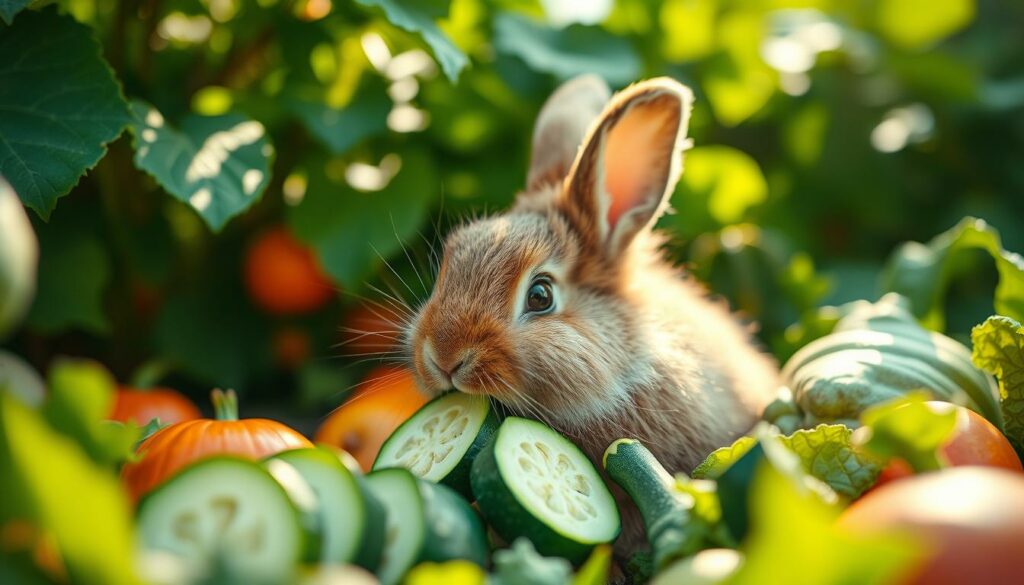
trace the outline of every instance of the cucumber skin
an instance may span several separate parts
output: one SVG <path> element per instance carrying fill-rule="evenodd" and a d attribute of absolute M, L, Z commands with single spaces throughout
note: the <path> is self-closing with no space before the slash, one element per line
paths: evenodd
<path fill-rule="evenodd" d="M 464 560 L 472 562 L 481 567 L 487 567 L 489 548 L 484 527 L 478 515 L 460 495 L 450 488 L 421 479 L 417 479 L 423 504 L 424 517 L 427 534 L 420 556 L 419 562 L 443 562 L 455 560 Z"/>
<path fill-rule="evenodd" d="M 494 411 L 489 406 L 487 415 L 484 420 L 476 437 L 463 457 L 453 470 L 440 482 L 454 490 L 472 502 L 474 497 L 471 482 L 472 467 L 475 460 L 490 441 L 496 432 L 499 425 L 498 419 Z"/>
<path fill-rule="evenodd" d="M 358 548 L 352 563 L 371 572 L 376 572 L 379 567 L 382 558 L 385 541 L 386 523 L 386 509 L 376 495 L 372 493 L 360 471 L 353 471 L 353 476 L 363 496 L 366 522 L 362 537 L 362 545 Z"/>
<path fill-rule="evenodd" d="M 611 444 L 603 456 L 603 465 L 610 478 L 614 481 L 627 493 L 637 506 L 642 516 L 648 540 L 651 545 L 655 567 L 658 571 L 677 559 L 692 555 L 701 549 L 706 532 L 699 519 L 692 517 L 693 501 L 682 497 L 675 489 L 675 480 L 646 447 L 634 439 L 619 439 Z"/>
<path fill-rule="evenodd" d="M 507 542 L 513 542 L 516 538 L 524 537 L 531 541 L 537 551 L 543 555 L 563 557 L 578 565 L 585 561 L 598 543 L 586 544 L 578 542 L 557 532 L 538 519 L 521 504 L 504 482 L 495 455 L 495 447 L 498 435 L 496 432 L 485 447 L 478 455 L 473 464 L 471 479 L 472 489 L 479 507 L 485 518 L 494 530 Z"/>
<path fill-rule="evenodd" d="M 473 497 L 470 478 L 473 461 L 497 430 L 499 421 L 493 409 L 488 404 L 488 413 L 480 427 L 477 435 L 459 462 L 439 483 L 446 485 L 472 501 Z M 380 452 L 383 452 L 388 443 L 405 428 L 416 415 L 438 402 L 450 396 L 452 392 L 447 392 L 434 398 L 425 404 L 397 428 L 392 433 L 381 447 Z M 378 467 L 378 460 L 371 468 L 375 471 L 385 467 Z"/>

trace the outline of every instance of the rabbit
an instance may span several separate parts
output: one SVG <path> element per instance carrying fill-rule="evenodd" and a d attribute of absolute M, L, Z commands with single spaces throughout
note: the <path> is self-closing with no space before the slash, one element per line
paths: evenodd
<path fill-rule="evenodd" d="M 713 449 L 726 445 L 750 429 L 777 389 L 778 365 L 755 345 L 749 330 L 660 252 L 666 239 L 651 229 L 665 211 L 682 169 L 682 153 L 693 98 L 690 89 L 667 77 L 638 82 L 613 96 L 597 76 L 582 76 L 563 84 L 544 104 L 536 122 L 526 188 L 507 212 L 467 222 L 447 236 L 434 290 L 408 323 L 403 340 L 418 386 L 430 396 L 450 389 L 489 396 L 514 412 L 543 421 L 575 442 L 600 470 L 602 453 L 615 438 L 639 438 L 670 471 L 688 473 Z M 624 555 L 644 544 L 642 520 L 627 495 L 612 485 L 624 526 L 615 551 Z"/>

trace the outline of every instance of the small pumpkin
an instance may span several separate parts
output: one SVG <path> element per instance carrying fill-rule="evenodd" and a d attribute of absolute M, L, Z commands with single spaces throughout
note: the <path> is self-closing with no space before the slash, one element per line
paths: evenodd
<path fill-rule="evenodd" d="M 217 455 L 231 455 L 257 460 L 291 449 L 313 447 L 312 443 L 298 432 L 279 422 L 266 419 L 237 419 L 237 397 L 233 391 L 213 390 L 212 397 L 217 419 L 203 419 L 180 422 L 159 430 L 139 445 L 135 461 L 131 461 L 122 468 L 122 479 L 132 500 L 136 502 L 144 495 L 174 475 L 182 468 L 201 459 Z"/>
<path fill-rule="evenodd" d="M 140 426 L 144 426 L 154 419 L 158 419 L 161 425 L 169 425 L 184 421 L 199 419 L 202 415 L 198 408 L 187 398 L 179 392 L 166 388 L 137 389 L 121 385 L 117 390 L 114 409 L 110 416 L 111 420 L 123 422 L 132 422 Z"/>
<path fill-rule="evenodd" d="M 363 470 L 369 472 L 382 445 L 394 430 L 427 402 L 427 398 L 417 390 L 416 383 L 409 371 L 390 367 L 382 367 L 371 372 L 364 384 L 364 388 L 331 414 L 317 432 L 316 441 L 341 448 L 354 456 Z"/>

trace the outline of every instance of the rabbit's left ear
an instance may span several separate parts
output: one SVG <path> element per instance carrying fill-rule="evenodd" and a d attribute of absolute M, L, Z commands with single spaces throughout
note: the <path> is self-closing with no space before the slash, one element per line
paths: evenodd
<path fill-rule="evenodd" d="M 681 151 L 684 143 L 693 96 L 688 88 L 669 78 L 656 78 L 633 85 L 617 94 L 592 128 L 572 167 L 560 205 L 587 243 L 614 257 L 627 247 L 637 233 L 653 224 L 667 206 L 669 197 L 677 182 L 682 168 Z"/>

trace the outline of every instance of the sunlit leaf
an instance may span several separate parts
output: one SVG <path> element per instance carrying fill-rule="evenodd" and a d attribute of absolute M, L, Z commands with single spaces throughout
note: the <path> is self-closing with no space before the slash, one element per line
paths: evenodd
<path fill-rule="evenodd" d="M 288 221 L 295 235 L 314 249 L 321 264 L 331 277 L 350 290 L 359 289 L 373 270 L 393 254 L 401 250 L 403 243 L 414 237 L 426 218 L 430 206 L 436 199 L 439 187 L 435 167 L 428 156 L 421 151 L 406 151 L 396 155 L 397 174 L 379 191 L 359 191 L 346 184 L 343 177 L 329 176 L 322 166 L 310 170 L 307 192 L 301 204 L 288 210 Z"/>
<path fill-rule="evenodd" d="M 99 56 L 99 47 L 89 29 L 51 6 L 41 11 L 23 13 L 12 25 L 0 27 L 0 54 L 5 56 L 0 66 L 0 174 L 9 181 L 23 202 L 44 218 L 49 217 L 59 197 L 66 194 L 86 171 L 95 165 L 106 152 L 106 144 L 120 135 L 130 118 L 119 87 L 109 67 Z M 7 0 L 3 12 L 13 15 L 15 3 Z"/>
<path fill-rule="evenodd" d="M 993 316 L 972 330 L 973 349 L 972 360 L 976 366 L 996 376 L 999 382 L 1000 396 L 1000 406 L 1003 414 L 1005 434 L 1019 454 L 1024 456 L 1024 326 L 1019 322 L 1004 316 Z"/>
<path fill-rule="evenodd" d="M 927 393 L 917 393 L 876 405 L 864 411 L 860 418 L 864 427 L 858 430 L 855 440 L 868 452 L 886 461 L 893 457 L 905 460 L 917 471 L 933 471 L 945 465 L 938 453 L 939 448 L 947 443 L 957 424 L 957 411 L 951 404 L 946 408 L 936 408 L 926 402 L 928 398 Z"/>
<path fill-rule="evenodd" d="M 824 424 L 812 429 L 799 430 L 789 436 L 780 438 L 784 444 L 799 456 L 806 471 L 826 484 L 838 493 L 850 498 L 856 498 L 875 483 L 881 468 L 878 461 L 866 454 L 854 448 L 852 441 L 852 429 L 842 424 L 828 425 Z"/>
<path fill-rule="evenodd" d="M 908 242 L 899 247 L 891 256 L 883 274 L 883 286 L 885 290 L 897 292 L 909 298 L 913 312 L 927 327 L 941 331 L 945 328 L 944 300 L 957 256 L 966 250 L 981 249 L 992 256 L 999 274 L 999 282 L 995 290 L 994 305 L 997 312 L 1020 321 L 1024 319 L 1024 258 L 1019 254 L 1004 250 L 998 232 L 983 220 L 967 217 L 952 228 L 934 238 L 926 244 Z"/>
<path fill-rule="evenodd" d="M 721 225 L 729 225 L 742 221 L 748 209 L 763 202 L 767 198 L 768 190 L 767 183 L 756 161 L 742 151 L 726 146 L 715 145 L 697 147 L 685 153 L 685 171 L 681 178 L 680 185 L 674 197 L 688 201 L 676 203 L 681 208 L 691 208 L 696 203 L 702 202 L 711 218 Z M 681 216 L 677 219 L 685 224 L 689 223 L 691 218 Z"/>
<path fill-rule="evenodd" d="M 435 56 L 449 80 L 456 81 L 461 71 L 469 62 L 466 56 L 437 25 L 436 19 L 447 15 L 448 2 L 444 0 L 357 0 L 362 5 L 380 7 L 391 23 L 407 31 L 420 34 L 433 51 Z"/>
<path fill-rule="evenodd" d="M 158 110 L 140 101 L 132 101 L 133 118 L 132 127 L 136 152 L 134 159 L 136 166 L 152 175 L 171 195 L 194 208 L 213 230 L 218 231 L 233 217 L 244 211 L 258 201 L 269 182 L 270 164 L 273 152 L 262 124 L 237 114 L 209 117 L 190 115 L 184 118 L 179 129 L 171 127 Z"/>
<path fill-rule="evenodd" d="M 659 18 L 663 32 L 662 39 L 662 52 L 669 61 L 693 61 L 710 55 L 715 49 L 715 23 L 718 0 L 666 0 L 661 6 Z"/>
<path fill-rule="evenodd" d="M 410 571 L 403 581 L 404 585 L 483 585 L 486 581 L 486 573 L 478 566 L 471 562 L 463 560 L 455 560 L 442 563 L 427 562 L 419 564 Z"/>
<path fill-rule="evenodd" d="M 774 71 L 761 60 L 759 52 L 760 43 L 764 35 L 764 23 L 762 14 L 752 11 L 735 11 L 722 18 L 718 28 L 719 42 L 724 50 L 709 60 L 703 80 L 703 87 L 715 116 L 725 126 L 736 126 L 761 110 L 775 92 L 776 83 Z"/>
<path fill-rule="evenodd" d="M 0 392 L 0 474 L 4 479 L 3 496 L 0 500 L 0 525 L 14 519 L 28 522 L 54 538 L 71 583 L 122 583 L 127 585 L 138 581 L 134 573 L 135 554 L 128 501 L 115 474 L 96 466 L 74 441 L 56 432 L 44 422 L 39 413 L 22 404 L 6 393 Z"/>
<path fill-rule="evenodd" d="M 510 13 L 499 13 L 495 20 L 494 44 L 498 51 L 518 57 L 534 70 L 552 74 L 563 79 L 586 73 L 593 73 L 603 77 L 610 85 L 623 85 L 636 80 L 641 71 L 641 61 L 627 39 L 614 36 L 597 26 L 573 25 L 563 29 L 552 28 L 522 15 Z"/>
<path fill-rule="evenodd" d="M 975 0 L 944 0 L 937 2 L 930 0 L 882 0 L 879 5 L 877 15 L 877 24 L 883 35 L 894 44 L 909 48 L 918 48 L 930 45 L 964 28 L 973 20 L 975 13 Z"/>

